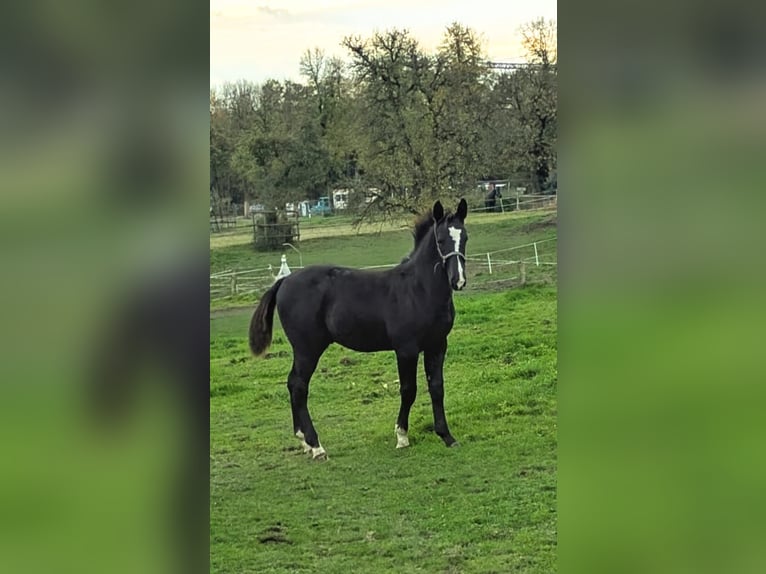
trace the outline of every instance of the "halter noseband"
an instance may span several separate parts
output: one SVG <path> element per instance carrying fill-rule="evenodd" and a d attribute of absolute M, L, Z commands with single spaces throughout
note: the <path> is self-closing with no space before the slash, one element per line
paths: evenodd
<path fill-rule="evenodd" d="M 465 261 L 465 256 L 458 251 L 453 251 L 446 254 L 447 255 L 443 254 L 439 246 L 438 238 L 436 233 L 436 229 L 438 225 L 438 223 L 434 217 L 433 230 L 437 252 L 441 259 L 441 263 L 444 268 L 446 263 L 449 258 L 453 256 L 457 256 L 461 258 Z"/>

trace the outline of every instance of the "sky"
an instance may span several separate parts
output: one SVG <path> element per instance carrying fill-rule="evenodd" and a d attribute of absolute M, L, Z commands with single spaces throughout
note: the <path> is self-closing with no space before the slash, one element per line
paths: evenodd
<path fill-rule="evenodd" d="M 247 80 L 258 83 L 268 79 L 301 81 L 299 66 L 301 56 L 308 50 L 319 48 L 328 56 L 336 56 L 348 61 L 348 53 L 340 44 L 346 35 L 359 35 L 366 39 L 375 32 L 395 28 L 407 28 L 425 50 L 430 52 L 438 46 L 448 25 L 456 21 L 479 33 L 490 61 L 524 62 L 524 53 L 518 42 L 518 26 L 537 18 L 556 19 L 556 0 L 418 0 L 210 0 L 210 86 L 219 86 L 228 81 Z"/>

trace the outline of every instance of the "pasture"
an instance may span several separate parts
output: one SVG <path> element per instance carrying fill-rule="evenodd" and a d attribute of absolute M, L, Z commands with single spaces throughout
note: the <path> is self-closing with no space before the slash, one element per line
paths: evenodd
<path fill-rule="evenodd" d="M 527 244 L 522 250 L 499 254 L 507 259 L 531 258 L 535 254 L 529 244 L 534 241 L 540 241 L 540 257 L 546 261 L 556 261 L 556 211 L 538 211 L 500 214 L 470 214 L 467 223 L 470 239 L 465 255 L 474 260 L 467 265 L 468 280 L 467 290 L 506 288 L 519 282 L 506 281 L 518 275 L 518 267 L 511 265 L 495 265 L 490 275 L 485 259 L 486 252 Z M 393 225 L 368 226 L 356 231 L 349 222 L 328 224 L 321 234 L 312 239 L 302 240 L 299 246 L 304 265 L 331 263 L 356 267 L 383 265 L 397 263 L 412 250 L 411 218 L 406 218 Z M 233 270 L 265 269 L 271 264 L 276 274 L 280 264 L 280 252 L 255 252 L 252 247 L 252 233 L 246 231 L 237 235 L 211 237 L 210 263 L 211 273 Z M 556 284 L 556 267 L 550 265 L 538 266 L 528 265 L 529 282 Z M 258 297 L 259 292 L 236 295 L 211 301 L 211 307 L 220 308 L 254 304 Z M 296 252 L 286 246 L 285 251 L 291 268 L 297 267 L 300 260 Z M 261 286 L 271 285 L 271 277 L 261 278 Z M 340 235 L 326 235 L 332 231 Z M 333 221 L 329 218 L 319 221 Z"/>
<path fill-rule="evenodd" d="M 247 328 L 254 306 L 212 311 L 210 321 L 211 431 L 211 572 L 322 572 L 482 572 L 551 572 L 556 570 L 556 460 L 557 311 L 555 283 L 516 289 L 493 286 L 454 294 L 457 315 L 445 364 L 445 407 L 451 430 L 462 446 L 448 450 L 433 430 L 431 407 L 420 360 L 417 398 L 410 417 L 410 448 L 395 450 L 394 424 L 399 405 L 397 365 L 392 352 L 361 354 L 333 345 L 326 351 L 312 380 L 310 410 L 330 460 L 316 463 L 303 453 L 293 435 L 286 378 L 291 362 L 291 350 L 276 319 L 272 346 L 265 359 L 253 359 L 247 347 Z M 406 254 L 412 241 L 407 230 L 392 230 L 378 234 L 315 239 L 301 243 L 305 264 L 329 261 L 349 265 L 391 263 Z M 531 214 L 524 217 L 469 216 L 470 252 L 522 243 L 555 234 L 555 226 L 538 224 L 551 214 Z M 253 265 L 252 259 L 276 256 L 255 253 L 245 245 L 223 245 L 211 249 L 211 269 L 233 265 Z"/>

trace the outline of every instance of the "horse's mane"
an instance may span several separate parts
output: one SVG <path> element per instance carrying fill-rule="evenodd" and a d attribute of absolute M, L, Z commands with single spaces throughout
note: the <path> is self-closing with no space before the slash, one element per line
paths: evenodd
<path fill-rule="evenodd" d="M 413 228 L 414 248 L 416 248 L 425 237 L 427 233 L 431 230 L 434 222 L 433 217 L 432 210 L 428 210 L 416 218 Z M 449 219 L 453 214 L 449 211 L 445 211 L 444 217 Z"/>
<path fill-rule="evenodd" d="M 416 218 L 413 228 L 413 234 L 415 247 L 416 248 L 430 230 L 433 224 L 433 219 L 432 210 L 428 210 Z"/>
<path fill-rule="evenodd" d="M 431 230 L 434 222 L 432 210 L 428 210 L 416 218 L 413 227 L 414 246 L 411 252 L 407 256 L 402 259 L 401 264 L 408 262 L 411 258 L 419 245 Z M 446 211 L 444 217 L 448 219 L 453 215 L 450 211 Z"/>

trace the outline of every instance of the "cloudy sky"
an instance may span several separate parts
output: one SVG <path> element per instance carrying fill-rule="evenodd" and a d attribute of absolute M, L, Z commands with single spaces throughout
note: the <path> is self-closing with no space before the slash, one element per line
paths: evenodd
<path fill-rule="evenodd" d="M 223 82 L 241 79 L 260 82 L 268 78 L 299 80 L 299 61 L 304 51 L 318 47 L 329 55 L 348 59 L 348 53 L 339 45 L 347 34 L 368 37 L 374 32 L 396 27 L 408 29 L 424 48 L 430 51 L 438 45 L 446 27 L 455 20 L 481 33 L 487 55 L 494 61 L 524 61 L 523 52 L 518 42 L 518 27 L 524 23 L 540 17 L 556 20 L 556 0 L 430 0 L 210 0 L 210 76 L 211 86 L 220 86 Z"/>

